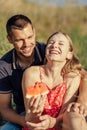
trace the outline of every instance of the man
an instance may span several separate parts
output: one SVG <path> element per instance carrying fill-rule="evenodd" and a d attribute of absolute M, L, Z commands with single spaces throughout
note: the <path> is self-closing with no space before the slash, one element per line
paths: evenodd
<path fill-rule="evenodd" d="M 20 114 L 25 111 L 23 99 L 21 84 L 22 75 L 25 69 L 28 67 L 35 65 L 39 65 L 43 64 L 44 56 L 45 44 L 41 44 L 37 42 L 35 42 L 35 30 L 30 19 L 29 18 L 25 16 L 20 14 L 21 15 L 16 15 L 11 17 L 7 22 L 6 26 L 7 32 L 7 37 L 10 43 L 14 45 L 13 46 L 14 48 L 3 56 L 0 61 L 0 112 L 2 115 L 9 123 L 7 123 L 0 129 L 3 130 L 19 130 L 23 127 L 25 126 L 25 120 L 23 115 Z M 14 102 L 16 107 L 15 110 L 13 109 L 12 104 L 12 98 Z M 10 123 L 11 122 L 13 123 Z"/>

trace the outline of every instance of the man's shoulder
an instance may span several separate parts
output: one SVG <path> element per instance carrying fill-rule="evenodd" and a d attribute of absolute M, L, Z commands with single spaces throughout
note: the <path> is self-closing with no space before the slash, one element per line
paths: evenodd
<path fill-rule="evenodd" d="M 45 49 L 46 45 L 45 43 L 37 42 L 36 41 L 36 46 L 40 49 Z"/>
<path fill-rule="evenodd" d="M 0 67 L 1 69 L 4 65 L 5 67 L 11 64 L 12 62 L 12 57 L 13 49 L 9 51 L 0 58 Z"/>
<path fill-rule="evenodd" d="M 43 60 L 45 56 L 45 52 L 46 44 L 45 43 L 36 42 L 36 53 L 38 53 Z"/>
<path fill-rule="evenodd" d="M 6 53 L 1 57 L 0 61 L 7 61 L 11 59 L 12 58 L 12 54 L 14 49 L 11 50 Z"/>

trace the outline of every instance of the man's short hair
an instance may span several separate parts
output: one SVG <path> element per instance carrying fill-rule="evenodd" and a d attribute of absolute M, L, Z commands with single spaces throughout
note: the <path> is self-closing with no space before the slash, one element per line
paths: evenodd
<path fill-rule="evenodd" d="M 21 14 L 17 14 L 19 15 L 15 15 L 8 19 L 6 26 L 6 30 L 9 36 L 10 34 L 11 36 L 11 30 L 14 29 L 20 29 L 20 30 L 24 28 L 27 24 L 31 24 L 33 30 L 33 26 L 31 21 L 28 17 Z"/>

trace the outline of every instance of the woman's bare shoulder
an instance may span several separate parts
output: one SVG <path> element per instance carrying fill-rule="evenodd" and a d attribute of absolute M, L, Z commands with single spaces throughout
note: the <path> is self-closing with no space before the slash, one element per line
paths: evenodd
<path fill-rule="evenodd" d="M 29 75 L 27 76 L 32 75 L 33 75 L 39 71 L 39 66 L 32 66 L 28 68 L 24 71 L 24 75 Z"/>
<path fill-rule="evenodd" d="M 40 81 L 40 77 L 39 66 L 33 66 L 28 68 L 24 71 L 24 73 L 22 79 L 23 86 L 32 86 L 36 83 L 34 82 Z"/>
<path fill-rule="evenodd" d="M 81 88 L 86 88 L 87 90 L 87 71 L 86 70 L 82 70 L 81 75 L 82 75 L 81 82 Z"/>
<path fill-rule="evenodd" d="M 39 73 L 39 66 L 33 66 L 28 68 L 24 71 L 23 76 L 23 78 L 31 80 L 37 78 L 37 77 Z"/>
<path fill-rule="evenodd" d="M 76 88 L 78 88 L 80 84 L 81 78 L 81 74 L 78 72 L 70 72 L 66 74 L 66 80 L 68 89 L 69 88 L 73 86 Z"/>
<path fill-rule="evenodd" d="M 68 73 L 64 76 L 67 78 L 72 79 L 77 77 L 81 77 L 81 73 L 77 71 L 72 71 Z"/>
<path fill-rule="evenodd" d="M 86 70 L 83 70 L 81 71 L 82 79 L 87 79 L 87 71 Z"/>

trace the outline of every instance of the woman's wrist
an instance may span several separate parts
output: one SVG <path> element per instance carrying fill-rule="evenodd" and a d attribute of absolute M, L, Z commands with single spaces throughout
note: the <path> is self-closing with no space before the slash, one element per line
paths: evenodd
<path fill-rule="evenodd" d="M 54 128 L 61 128 L 62 126 L 62 116 L 60 116 L 56 118 L 56 122 L 55 123 Z"/>
<path fill-rule="evenodd" d="M 53 128 L 55 126 L 56 122 L 56 118 L 50 117 L 49 120 L 50 120 L 49 123 L 49 128 Z"/>

